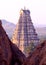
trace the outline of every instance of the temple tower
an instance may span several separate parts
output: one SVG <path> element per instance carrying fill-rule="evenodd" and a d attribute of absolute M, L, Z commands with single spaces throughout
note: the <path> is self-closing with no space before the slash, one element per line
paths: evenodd
<path fill-rule="evenodd" d="M 16 44 L 19 48 L 21 50 L 23 51 L 21 52 L 24 52 L 24 48 L 30 44 L 32 40 L 35 46 L 36 45 L 39 43 L 39 39 L 36 32 L 31 19 L 30 15 L 30 11 L 28 10 L 27 10 L 23 9 L 25 10 L 21 9 L 20 11 L 20 15 L 18 23 L 16 26 L 12 39 L 12 42 Z"/>

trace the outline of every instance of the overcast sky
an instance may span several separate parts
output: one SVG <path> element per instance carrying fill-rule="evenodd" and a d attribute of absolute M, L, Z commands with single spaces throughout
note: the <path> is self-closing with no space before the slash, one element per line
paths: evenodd
<path fill-rule="evenodd" d="M 6 19 L 8 21 L 12 22 L 16 24 L 18 22 L 19 14 L 20 9 L 26 7 L 26 9 L 29 9 L 31 13 L 30 15 L 32 19 L 32 21 L 34 24 L 35 26 L 35 24 L 38 25 L 38 24 L 42 25 L 46 25 L 46 0 L 0 0 L 0 19 Z"/>

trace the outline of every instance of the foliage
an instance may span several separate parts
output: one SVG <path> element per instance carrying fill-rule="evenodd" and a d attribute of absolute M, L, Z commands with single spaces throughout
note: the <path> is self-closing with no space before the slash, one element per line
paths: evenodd
<path fill-rule="evenodd" d="M 35 47 L 33 41 L 28 45 L 30 46 L 26 46 L 25 49 L 25 53 L 29 54 L 31 51 L 32 53 Z"/>

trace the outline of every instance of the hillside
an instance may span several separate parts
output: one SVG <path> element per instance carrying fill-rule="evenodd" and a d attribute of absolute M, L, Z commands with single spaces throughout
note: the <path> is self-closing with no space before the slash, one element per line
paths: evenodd
<path fill-rule="evenodd" d="M 5 30 L 9 37 L 10 39 L 12 36 L 13 32 L 15 28 L 15 24 L 9 22 L 5 20 L 2 20 L 2 24 Z"/>
<path fill-rule="evenodd" d="M 46 39 L 46 27 L 36 27 L 36 31 L 40 39 Z"/>

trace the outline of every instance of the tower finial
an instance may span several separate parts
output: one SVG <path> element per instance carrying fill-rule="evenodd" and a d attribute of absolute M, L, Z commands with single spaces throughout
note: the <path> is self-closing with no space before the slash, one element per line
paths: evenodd
<path fill-rule="evenodd" d="M 24 10 L 26 10 L 26 7 L 24 5 Z"/>

